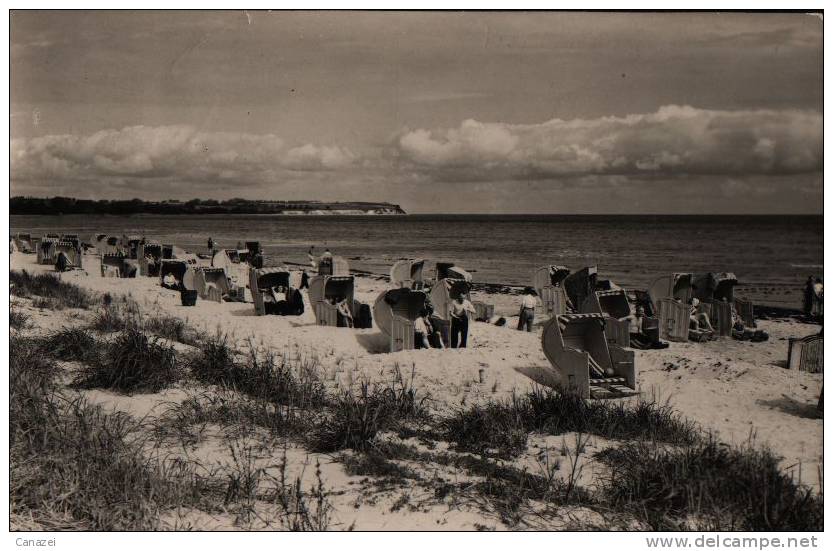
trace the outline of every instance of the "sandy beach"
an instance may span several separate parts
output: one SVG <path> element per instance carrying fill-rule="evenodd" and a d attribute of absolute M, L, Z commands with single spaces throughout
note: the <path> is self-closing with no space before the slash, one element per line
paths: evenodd
<path fill-rule="evenodd" d="M 317 326 L 308 301 L 303 315 L 297 317 L 255 316 L 252 303 L 198 301 L 195 307 L 182 307 L 178 293 L 160 287 L 156 278 L 117 279 L 99 277 L 99 258 L 88 254 L 84 259 L 85 269 L 60 274 L 61 279 L 93 292 L 133 299 L 144 315 L 177 317 L 201 332 L 227 334 L 236 346 L 275 350 L 286 356 L 316 360 L 320 376 L 332 390 L 352 388 L 362 381 L 390 381 L 398 371 L 413 379 L 415 388 L 437 413 L 449 414 L 473 404 L 506 399 L 552 381 L 551 368 L 542 351 L 540 338 L 542 318 L 537 316 L 535 333 L 516 331 L 518 296 L 474 292 L 472 298 L 495 304 L 495 313 L 508 319 L 504 328 L 482 322 L 470 324 L 469 348 L 448 350 L 416 350 L 388 353 L 388 338 L 376 328 L 356 330 Z M 635 351 L 641 395 L 669 403 L 684 416 L 727 443 L 740 444 L 750 441 L 765 445 L 782 458 L 781 468 L 815 490 L 820 490 L 823 425 L 816 407 L 824 376 L 785 369 L 788 338 L 818 333 L 819 326 L 784 318 L 757 322 L 771 336 L 767 342 L 755 343 L 721 339 L 705 343 L 673 343 L 665 350 Z M 450 505 L 416 486 L 380 491 L 368 485 L 366 477 L 348 475 L 341 464 L 330 456 L 310 453 L 293 444 L 285 451 L 288 470 L 303 473 L 305 483 L 312 484 L 316 461 L 321 463 L 322 475 L 334 505 L 334 529 L 505 529 L 507 525 L 473 505 Z M 79 391 L 96 404 L 140 418 L 154 418 L 172 404 L 208 389 L 192 381 L 155 394 L 122 395 L 102 390 Z M 79 310 L 54 311 L 36 308 L 30 299 L 13 297 L 13 303 L 32 320 L 35 332 L 48 333 L 65 326 L 86 326 L 93 313 Z M 526 528 L 613 527 L 612 521 L 581 507 L 531 521 L 528 516 Z M 232 515 L 220 516 L 194 511 L 181 511 L 164 520 L 169 528 L 230 529 L 242 526 Z M 164 450 L 200 460 L 201 464 L 222 464 L 230 459 L 219 429 L 214 437 L 209 434 L 193 447 Z M 571 445 L 572 435 L 550 436 L 532 435 L 527 452 L 514 460 L 516 466 L 533 466 L 544 451 Z M 356 299 L 370 304 L 389 283 L 378 279 L 356 276 Z M 12 269 L 40 273 L 53 271 L 53 267 L 36 264 L 34 255 L 15 253 L 11 260 Z M 580 460 L 588 465 L 580 478 L 591 486 L 598 466 L 588 454 Z M 274 465 L 274 450 L 261 449 L 255 461 Z M 587 447 L 600 449 L 614 444 L 593 436 Z M 394 506 L 407 494 L 409 507 Z M 252 520 L 245 529 L 266 528 Z M 460 483 L 460 472 L 444 473 Z M 249 444 L 259 441 L 256 434 L 249 437 Z"/>

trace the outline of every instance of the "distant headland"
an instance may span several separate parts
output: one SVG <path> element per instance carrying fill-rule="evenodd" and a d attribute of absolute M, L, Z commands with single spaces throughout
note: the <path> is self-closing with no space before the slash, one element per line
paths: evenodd
<path fill-rule="evenodd" d="M 287 215 L 402 215 L 406 213 L 399 205 L 381 202 L 326 202 L 307 200 L 294 200 L 290 201 L 268 200 L 231 199 L 226 201 L 193 199 L 188 201 L 168 200 L 155 202 L 137 199 L 125 200 L 94 200 L 59 197 L 46 198 L 17 196 L 10 199 L 10 215 L 98 214 L 124 215 L 143 214 L 264 214 Z"/>

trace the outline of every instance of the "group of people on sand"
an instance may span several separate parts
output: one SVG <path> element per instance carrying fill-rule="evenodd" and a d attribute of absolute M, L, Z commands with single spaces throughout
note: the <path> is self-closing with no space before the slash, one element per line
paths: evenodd
<path fill-rule="evenodd" d="M 467 348 L 469 322 L 471 317 L 476 316 L 476 309 L 468 298 L 463 294 L 458 294 L 451 303 L 449 313 L 450 319 L 448 341 L 448 348 Z M 415 340 L 415 348 L 431 348 L 446 349 L 446 344 L 441 330 L 432 320 L 433 308 L 429 305 L 425 306 L 414 321 Z"/>

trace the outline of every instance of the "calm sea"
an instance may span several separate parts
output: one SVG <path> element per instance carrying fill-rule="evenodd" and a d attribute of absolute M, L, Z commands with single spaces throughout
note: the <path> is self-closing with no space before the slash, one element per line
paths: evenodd
<path fill-rule="evenodd" d="M 234 247 L 238 241 L 259 240 L 265 249 L 268 264 L 279 264 L 284 261 L 307 263 L 306 252 L 312 244 L 320 254 L 328 246 L 333 253 L 349 258 L 351 267 L 386 275 L 392 262 L 403 257 L 455 262 L 472 272 L 476 282 L 529 285 L 532 271 L 540 265 L 558 263 L 575 269 L 598 264 L 600 275 L 624 286 L 645 287 L 657 276 L 675 271 L 731 271 L 740 279 L 743 294 L 762 304 L 799 307 L 802 286 L 808 275 L 822 275 L 823 251 L 823 221 L 821 216 L 613 216 L 515 215 L 415 215 L 386 217 L 274 216 L 81 216 L 61 216 L 11 216 L 11 232 L 29 232 L 38 235 L 50 231 L 79 234 L 86 239 L 95 233 L 122 234 L 143 234 L 148 238 L 176 244 L 193 252 L 205 252 L 209 235 L 222 247 Z"/>

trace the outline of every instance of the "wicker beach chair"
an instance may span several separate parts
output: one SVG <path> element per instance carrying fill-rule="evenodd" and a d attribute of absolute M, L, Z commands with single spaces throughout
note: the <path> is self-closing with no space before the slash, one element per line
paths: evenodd
<path fill-rule="evenodd" d="M 634 361 L 634 353 L 608 341 L 605 335 L 605 317 L 601 314 L 566 314 L 553 317 L 545 323 L 542 335 L 543 351 L 550 362 L 563 386 L 578 392 L 581 396 L 599 398 L 621 397 L 636 394 L 637 371 Z"/>
<path fill-rule="evenodd" d="M 31 253 L 36 252 L 32 242 L 32 236 L 28 233 L 17 233 L 13 238 L 14 245 L 19 252 L 26 253 Z"/>
<path fill-rule="evenodd" d="M 223 302 L 224 297 L 228 296 L 230 289 L 230 285 L 225 270 L 221 268 L 203 267 L 199 267 L 195 269 L 195 283 L 198 296 L 202 299 L 217 302 Z"/>
<path fill-rule="evenodd" d="M 355 281 L 353 276 L 340 276 L 318 275 L 310 279 L 308 295 L 313 308 L 318 325 L 337 327 L 345 327 L 345 321 L 339 313 L 337 304 L 331 304 L 330 299 L 345 300 L 348 304 L 355 329 L 366 328 L 369 322 L 372 326 L 372 320 L 368 320 L 369 316 L 364 304 L 354 298 Z"/>
<path fill-rule="evenodd" d="M 300 273 L 290 271 L 285 268 L 264 268 L 260 269 L 250 268 L 249 273 L 249 285 L 256 315 L 274 314 L 279 315 L 301 315 L 303 311 L 303 300 L 298 289 L 300 282 Z M 286 290 L 286 300 L 281 303 L 274 303 L 269 290 L 282 285 Z"/>
<path fill-rule="evenodd" d="M 568 313 L 566 289 L 563 286 L 563 281 L 571 273 L 568 267 L 557 265 L 549 265 L 538 268 L 533 274 L 533 287 L 539 295 L 545 313 L 549 315 L 555 315 Z"/>
<path fill-rule="evenodd" d="M 80 250 L 80 246 L 76 246 L 76 242 L 70 241 L 59 241 L 55 243 L 54 256 L 61 253 L 65 254 L 71 264 L 73 269 L 83 269 L 83 256 Z"/>
<path fill-rule="evenodd" d="M 795 369 L 811 373 L 823 373 L 823 337 L 820 335 L 811 335 L 803 338 L 790 338 L 788 346 L 788 355 L 787 362 L 789 369 Z"/>
<path fill-rule="evenodd" d="M 424 291 L 405 288 L 382 291 L 377 298 L 373 307 L 373 316 L 379 329 L 386 335 L 390 337 L 390 352 L 413 349 L 415 347 L 414 338 L 414 322 L 419 315 L 426 307 L 429 299 Z"/>
<path fill-rule="evenodd" d="M 186 274 L 193 269 L 190 263 L 185 260 L 177 259 L 163 259 L 160 261 L 159 276 L 160 285 L 165 286 L 164 281 L 166 276 L 170 274 L 174 276 L 181 287 L 186 286 Z"/>

